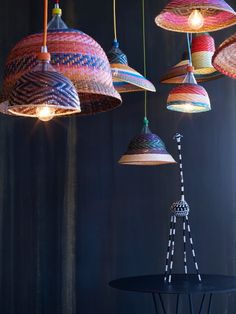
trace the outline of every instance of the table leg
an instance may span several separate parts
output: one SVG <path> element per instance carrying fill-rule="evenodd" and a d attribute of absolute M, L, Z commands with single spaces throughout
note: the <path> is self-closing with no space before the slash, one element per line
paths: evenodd
<path fill-rule="evenodd" d="M 210 314 L 211 310 L 212 298 L 212 294 L 211 292 L 209 300 L 208 309 L 207 313 Z"/>
<path fill-rule="evenodd" d="M 176 314 L 178 314 L 179 310 L 179 302 L 180 296 L 178 293 L 177 297 L 176 306 Z"/>
<path fill-rule="evenodd" d="M 152 293 L 153 300 L 156 314 L 158 314 L 158 308 L 156 298 L 155 293 Z"/>
<path fill-rule="evenodd" d="M 192 296 L 193 295 L 189 294 L 189 303 L 190 313 L 193 314 L 194 312 L 193 311 L 193 307 Z"/>
<path fill-rule="evenodd" d="M 199 314 L 203 313 L 202 312 L 203 307 L 206 295 L 205 293 L 202 298 L 201 305 L 200 304 Z"/>
<path fill-rule="evenodd" d="M 162 308 L 164 314 L 167 314 L 164 304 L 163 299 L 160 293 L 159 294 L 158 293 L 159 297 Z"/>

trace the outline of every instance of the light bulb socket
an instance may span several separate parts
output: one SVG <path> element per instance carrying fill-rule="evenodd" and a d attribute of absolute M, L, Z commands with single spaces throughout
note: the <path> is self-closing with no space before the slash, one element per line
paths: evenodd
<path fill-rule="evenodd" d="M 194 67 L 190 65 L 188 65 L 187 68 L 187 72 L 193 73 L 194 71 Z"/>
<path fill-rule="evenodd" d="M 54 7 L 52 11 L 52 15 L 54 16 L 58 16 L 56 15 L 61 16 L 62 14 L 62 10 L 58 7 Z"/>

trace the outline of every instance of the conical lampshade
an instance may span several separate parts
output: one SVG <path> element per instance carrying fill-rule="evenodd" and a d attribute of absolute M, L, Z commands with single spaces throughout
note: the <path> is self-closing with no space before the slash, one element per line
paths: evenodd
<path fill-rule="evenodd" d="M 217 49 L 213 57 L 212 61 L 214 66 L 217 70 L 225 75 L 235 79 L 236 77 L 236 34 L 235 34 L 225 40 Z"/>
<path fill-rule="evenodd" d="M 9 105 L 8 110 L 11 114 L 29 117 L 36 117 L 43 121 L 48 121 L 57 116 L 68 115 L 81 112 L 81 109 L 77 92 L 72 82 L 67 78 L 54 70 L 48 61 L 38 61 L 38 65 L 32 70 L 20 77 L 11 91 L 9 97 Z"/>
<path fill-rule="evenodd" d="M 198 85 L 195 79 L 192 71 L 193 71 L 192 67 L 188 67 L 188 72 L 186 77 L 183 83 L 172 89 L 168 96 L 167 103 L 167 109 L 180 112 L 191 113 L 205 112 L 211 110 L 210 100 L 208 95 L 206 91 L 202 86 Z"/>
<path fill-rule="evenodd" d="M 127 152 L 123 155 L 119 161 L 120 164 L 127 165 L 151 166 L 164 164 L 175 163 L 175 161 L 172 157 L 167 151 L 165 145 L 161 139 L 156 135 L 151 132 L 148 126 L 148 121 L 144 119 L 144 126 L 141 133 L 134 138 L 129 144 Z"/>
<path fill-rule="evenodd" d="M 219 30 L 234 25 L 236 22 L 236 14 L 234 10 L 223 0 L 171 0 L 159 15 L 155 19 L 156 24 L 162 28 L 172 31 L 178 32 L 195 33 L 209 32 Z"/>
<path fill-rule="evenodd" d="M 207 33 L 200 33 L 202 34 L 197 34 L 193 37 L 191 49 L 192 53 L 192 61 L 194 68 L 194 73 L 197 74 L 210 74 L 216 71 L 212 64 L 212 58 L 215 51 L 215 43 L 213 37 L 211 36 Z"/>
<path fill-rule="evenodd" d="M 186 76 L 187 69 L 189 64 L 189 60 L 186 53 L 184 53 L 181 61 L 169 69 L 161 78 L 160 83 L 165 84 L 182 84 Z M 197 74 L 194 70 L 194 75 L 196 80 L 198 83 L 205 82 L 217 79 L 223 76 L 222 74 L 215 70 L 214 72 L 202 74 Z"/>
<path fill-rule="evenodd" d="M 73 82 L 79 95 L 81 104 L 81 115 L 88 115 L 100 112 L 104 112 L 115 108 L 121 104 L 121 97 L 115 89 L 113 85 L 112 76 L 109 62 L 104 51 L 96 41 L 86 34 L 80 31 L 73 29 L 68 29 L 60 16 L 60 11 L 54 11 L 54 15 L 52 20 L 49 24 L 47 43 L 48 49 L 51 54 L 51 64 L 56 70 L 64 75 Z M 40 50 L 42 38 L 42 33 L 37 33 L 26 37 L 17 43 L 8 56 L 5 67 L 3 87 L 3 92 L 4 100 L 7 100 L 12 88 L 18 79 L 32 69 L 37 64 L 37 54 Z"/>
<path fill-rule="evenodd" d="M 114 40 L 112 49 L 108 52 L 108 58 L 110 63 L 112 74 L 114 86 L 116 90 L 120 93 L 130 92 L 145 91 L 143 90 L 154 92 L 156 91 L 154 85 L 143 76 L 132 68 L 128 66 L 128 61 L 126 56 L 119 48 L 119 43 Z"/>

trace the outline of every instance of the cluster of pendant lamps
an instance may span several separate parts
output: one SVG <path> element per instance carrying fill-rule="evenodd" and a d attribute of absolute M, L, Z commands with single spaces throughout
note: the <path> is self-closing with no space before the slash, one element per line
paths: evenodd
<path fill-rule="evenodd" d="M 55 0 L 52 20 L 48 23 L 48 0 L 44 0 L 44 32 L 27 36 L 17 43 L 10 52 L 5 65 L 3 88 L 1 98 L 0 111 L 7 114 L 28 117 L 35 117 L 43 121 L 49 121 L 55 117 L 75 114 L 88 115 L 111 110 L 119 106 L 122 102 L 120 94 L 130 92 L 144 91 L 144 121 L 141 133 L 131 141 L 126 152 L 119 161 L 121 164 L 136 165 L 156 165 L 176 162 L 168 153 L 162 140 L 150 131 L 147 115 L 147 91 L 156 92 L 155 86 L 147 78 L 145 24 L 145 11 L 144 0 L 142 1 L 144 76 L 129 66 L 127 57 L 120 49 L 117 35 L 116 0 L 113 0 L 114 40 L 111 50 L 106 54 L 100 45 L 92 38 L 79 30 L 68 28 L 62 19 L 62 12 L 59 6 L 59 0 Z M 171 0 L 155 19 L 156 24 L 163 29 L 187 34 L 187 50 L 183 52 L 182 59 L 164 74 L 159 82 L 167 84 L 178 84 L 170 91 L 167 101 L 167 109 L 176 111 L 191 113 L 203 112 L 211 110 L 211 104 L 206 90 L 198 84 L 219 78 L 225 75 L 235 78 L 236 74 L 236 35 L 231 36 L 216 49 L 213 37 L 208 33 L 222 29 L 236 24 L 236 12 L 223 0 Z"/>

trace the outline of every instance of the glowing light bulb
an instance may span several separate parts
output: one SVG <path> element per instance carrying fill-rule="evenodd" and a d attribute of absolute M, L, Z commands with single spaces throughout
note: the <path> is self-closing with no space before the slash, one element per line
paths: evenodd
<path fill-rule="evenodd" d="M 204 24 L 204 18 L 200 10 L 196 9 L 190 14 L 188 21 L 188 24 L 190 28 L 194 30 L 198 30 L 202 28 Z"/>
<path fill-rule="evenodd" d="M 44 106 L 37 107 L 36 111 L 36 115 L 39 120 L 46 122 L 52 120 L 55 114 L 55 108 L 50 107 L 46 105 Z"/>

